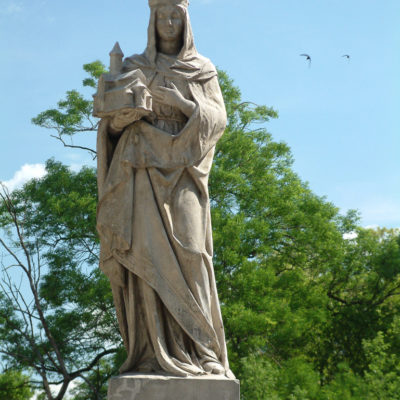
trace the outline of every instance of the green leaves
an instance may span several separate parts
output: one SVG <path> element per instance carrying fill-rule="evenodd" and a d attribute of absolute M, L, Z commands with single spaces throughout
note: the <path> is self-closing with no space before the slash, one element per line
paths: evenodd
<path fill-rule="evenodd" d="M 0 304 L 0 349 L 4 360 L 17 367 L 33 369 L 35 376 L 41 375 L 48 398 L 61 399 L 70 382 L 78 377 L 85 378 L 99 363 L 118 351 L 121 341 L 117 326 L 111 292 L 108 281 L 98 268 L 98 240 L 95 227 L 97 196 L 96 174 L 93 169 L 84 167 L 76 173 L 60 163 L 50 159 L 46 164 L 46 174 L 43 178 L 30 181 L 22 189 L 16 190 L 3 199 L 0 209 L 0 223 L 2 228 L 9 230 L 13 243 L 8 247 L 2 247 L 18 262 L 3 271 L 3 283 L 4 295 Z M 45 381 L 63 382 L 58 395 L 51 398 Z M 21 283 L 15 284 L 12 277 L 22 271 Z"/>
<path fill-rule="evenodd" d="M 57 103 L 58 109 L 50 109 L 41 113 L 36 117 L 32 119 L 32 123 L 39 126 L 49 129 L 54 129 L 61 135 L 73 135 L 77 132 L 95 130 L 95 123 L 91 121 L 92 101 L 86 100 L 84 98 L 80 93 L 74 90 L 67 91 L 65 100 L 62 100 Z M 86 128 L 82 125 L 88 120 L 89 124 Z"/>
<path fill-rule="evenodd" d="M 89 151 L 95 159 L 96 153 L 96 149 L 76 144 L 72 141 L 72 137 L 76 136 L 77 134 L 84 133 L 96 132 L 99 122 L 96 118 L 92 117 L 93 103 L 92 99 L 86 99 L 82 94 L 75 90 L 71 90 L 66 92 L 65 98 L 57 103 L 57 108 L 48 109 L 40 113 L 32 119 L 32 123 L 41 127 L 55 131 L 51 136 L 60 141 L 65 147 Z M 94 88 L 97 86 L 97 80 L 101 74 L 106 72 L 106 67 L 99 61 L 83 65 L 83 67 L 89 76 L 83 80 L 83 86 Z"/>
<path fill-rule="evenodd" d="M 97 86 L 97 81 L 103 73 L 106 73 L 107 71 L 105 67 L 99 60 L 86 64 L 83 65 L 83 69 L 88 73 L 90 77 L 83 80 L 83 86 L 91 87 L 92 88 L 96 88 Z"/>
<path fill-rule="evenodd" d="M 225 327 L 231 368 L 241 381 L 243 399 L 375 400 L 396 398 L 400 390 L 399 354 L 400 350 L 400 236 L 397 230 L 360 228 L 358 213 L 353 210 L 342 216 L 334 205 L 312 192 L 293 170 L 293 157 L 287 144 L 275 141 L 266 129 L 266 123 L 277 116 L 275 109 L 242 100 L 240 91 L 225 72 L 219 70 L 219 77 L 228 115 L 228 126 L 217 146 L 210 181 L 210 193 L 214 243 L 214 264 Z M 27 315 L 11 295 L 17 286 L 9 285 L 0 296 L 0 350 L 8 365 L 35 372 L 45 371 L 50 380 L 82 379 L 73 394 L 75 400 L 106 398 L 106 378 L 116 373 L 124 354 L 118 330 L 108 281 L 98 268 L 98 241 L 95 226 L 97 196 L 96 171 L 88 167 L 75 172 L 58 162 L 50 159 L 46 165 L 47 175 L 14 192 L 0 204 L 0 229 L 8 235 L 10 247 L 26 265 L 28 260 L 47 326 L 57 346 L 48 337 L 36 310 L 29 305 Z M 55 130 L 57 138 L 66 146 L 88 150 L 95 154 L 93 149 L 67 144 L 63 139 L 84 132 L 94 132 L 98 123 L 91 118 L 92 102 L 76 91 L 69 91 L 56 109 L 45 110 L 33 120 L 38 125 Z M 99 61 L 83 66 L 88 75 L 82 84 L 93 89 L 105 68 Z M 23 243 L 28 252 L 28 258 L 16 233 L 15 221 L 21 229 Z M 65 376 L 57 359 L 58 351 L 68 372 Z"/>
<path fill-rule="evenodd" d="M 31 120 L 34 124 L 49 129 L 53 129 L 57 131 L 60 136 L 65 135 L 73 135 L 80 132 L 89 131 L 95 131 L 97 128 L 97 122 L 92 118 L 93 100 L 86 100 L 82 94 L 75 90 L 71 90 L 66 92 L 66 98 L 57 103 L 58 108 L 46 110 Z M 95 89 L 97 85 L 97 79 L 107 70 L 100 61 L 96 61 L 82 66 L 89 75 L 83 82 L 83 86 L 87 86 Z"/>
<path fill-rule="evenodd" d="M 292 156 L 287 144 L 275 142 L 262 124 L 278 115 L 272 108 L 258 106 L 241 100 L 240 92 L 224 72 L 220 72 L 220 81 L 228 114 L 228 126 L 217 146 L 210 184 L 215 255 L 214 261 L 232 368 L 243 383 L 243 399 L 267 399 L 274 398 L 307 399 L 338 398 L 320 387 L 322 383 L 338 390 L 335 380 L 359 383 L 361 399 L 365 384 L 360 374 L 368 368 L 368 356 L 362 340 L 372 340 L 383 326 L 386 332 L 398 308 L 400 268 L 398 232 L 383 230 L 365 230 L 358 227 L 358 214 L 352 210 L 345 216 L 339 215 L 337 208 L 323 198 L 316 196 L 292 169 Z M 273 379 L 253 381 L 254 368 L 264 368 Z M 347 240 L 345 236 L 357 231 L 357 239 Z M 348 373 L 341 372 L 340 365 L 347 365 Z"/>
<path fill-rule="evenodd" d="M 29 386 L 28 378 L 18 371 L 12 370 L 8 370 L 0 375 L 0 397 L 9 400 L 25 400 L 30 399 L 33 394 Z"/>

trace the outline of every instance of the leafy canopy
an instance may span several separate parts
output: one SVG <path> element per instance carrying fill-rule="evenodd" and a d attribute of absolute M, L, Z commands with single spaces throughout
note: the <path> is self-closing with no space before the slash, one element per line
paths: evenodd
<path fill-rule="evenodd" d="M 334 205 L 311 191 L 293 170 L 293 157 L 287 144 L 275 141 L 265 128 L 269 120 L 278 116 L 275 109 L 243 101 L 239 90 L 225 72 L 219 70 L 219 78 L 228 114 L 228 126 L 217 146 L 210 181 L 210 188 L 214 241 L 214 264 L 232 369 L 241 382 L 242 399 L 364 399 L 371 400 L 396 398 L 400 383 L 399 354 L 400 237 L 398 231 L 382 229 L 361 229 L 356 211 L 341 215 Z M 42 327 L 36 327 L 33 348 L 23 320 L 12 298 L 3 298 L 0 308 L 0 347 L 14 351 L 4 357 L 10 364 L 26 369 L 46 366 L 48 376 L 69 383 L 67 379 L 81 379 L 73 394 L 74 399 L 105 399 L 107 377 L 114 374 L 123 356 L 108 283 L 97 268 L 98 242 L 95 229 L 96 186 L 94 170 L 86 167 L 76 174 L 57 161 L 48 160 L 46 177 L 31 182 L 9 196 L 17 218 L 24 230 L 24 239 L 31 257 L 40 259 L 43 267 L 37 287 L 47 323 L 69 374 L 53 367 L 55 344 L 39 333 Z M 69 91 L 57 108 L 41 112 L 32 122 L 56 132 L 55 137 L 68 147 L 84 149 L 95 155 L 95 150 L 67 143 L 66 139 L 83 132 L 90 134 L 96 130 L 98 121 L 91 118 L 92 102 L 77 91 Z M 0 213 L 0 225 L 18 247 L 13 217 L 4 205 Z M 83 66 L 89 75 L 83 86 L 94 88 L 98 77 L 106 69 L 98 62 Z M 85 371 L 75 377 L 76 367 Z M 36 353 L 44 354 L 39 364 Z"/>

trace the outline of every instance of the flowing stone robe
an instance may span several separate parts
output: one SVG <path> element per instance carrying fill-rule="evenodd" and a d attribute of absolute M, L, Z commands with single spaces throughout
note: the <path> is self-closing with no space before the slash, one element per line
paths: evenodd
<path fill-rule="evenodd" d="M 109 134 L 107 119 L 101 121 L 98 133 L 98 176 L 99 198 L 97 224 L 101 242 L 100 267 L 110 280 L 121 334 L 127 351 L 127 359 L 120 369 L 121 373 L 134 371 L 151 372 L 163 371 L 169 374 L 181 376 L 211 373 L 215 362 L 224 367 L 226 376 L 233 377 L 228 364 L 225 338 L 212 261 L 213 250 L 208 187 L 208 180 L 216 143 L 226 127 L 226 112 L 215 69 L 209 60 L 199 55 L 194 46 L 187 9 L 181 8 L 185 18 L 184 45 L 178 57 L 157 54 L 155 44 L 155 9 L 152 10 L 149 28 L 149 43 L 145 53 L 126 58 L 123 73 L 139 68 L 144 74 L 149 89 L 174 83 L 183 96 L 196 104 L 195 111 L 189 119 L 172 106 L 153 101 L 153 119 L 138 121 L 128 126 L 117 140 Z"/>

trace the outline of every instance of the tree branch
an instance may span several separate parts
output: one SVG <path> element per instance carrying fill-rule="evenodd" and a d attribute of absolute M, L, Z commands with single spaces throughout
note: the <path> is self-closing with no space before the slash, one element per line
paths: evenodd
<path fill-rule="evenodd" d="M 91 362 L 87 367 L 81 369 L 71 373 L 70 376 L 73 378 L 75 378 L 81 375 L 82 373 L 90 371 L 98 362 L 100 359 L 107 355 L 116 353 L 119 350 L 117 349 L 110 349 L 103 351 L 104 352 L 98 354 Z"/>
<path fill-rule="evenodd" d="M 82 146 L 76 145 L 71 145 L 66 143 L 63 139 L 60 134 L 58 136 L 54 135 L 49 135 L 52 137 L 60 141 L 64 146 L 64 147 L 78 149 L 89 151 L 92 155 L 93 159 L 95 159 L 97 155 L 97 152 L 94 150 L 90 148 Z"/>

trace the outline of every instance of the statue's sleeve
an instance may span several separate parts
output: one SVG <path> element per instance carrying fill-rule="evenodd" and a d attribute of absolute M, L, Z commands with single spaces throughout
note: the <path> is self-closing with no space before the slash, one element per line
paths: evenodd
<path fill-rule="evenodd" d="M 131 224 L 125 223 L 132 219 L 132 207 L 128 206 L 132 203 L 134 181 L 132 169 L 128 166 L 121 163 L 118 157 L 114 157 L 116 142 L 110 136 L 108 132 L 108 121 L 104 118 L 99 124 L 97 140 L 97 180 L 98 184 L 99 200 L 97 208 L 97 228 L 100 238 L 100 261 L 99 266 L 113 284 L 122 287 L 125 285 L 125 275 L 124 268 L 112 257 L 112 250 L 116 248 L 126 250 L 130 248 L 132 235 L 131 228 Z M 126 205 L 126 207 L 115 206 L 116 199 Z"/>
<path fill-rule="evenodd" d="M 101 197 L 103 191 L 106 178 L 110 161 L 110 156 L 111 144 L 108 138 L 108 134 L 107 130 L 108 124 L 106 120 L 102 119 L 99 125 L 97 135 L 97 181 L 98 185 L 99 197 Z"/>

